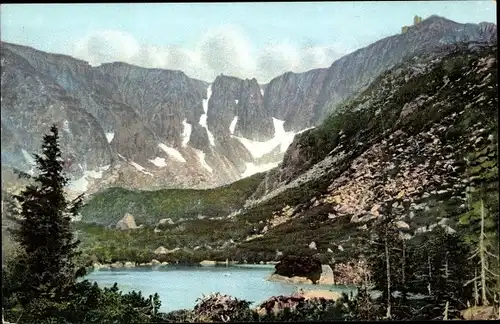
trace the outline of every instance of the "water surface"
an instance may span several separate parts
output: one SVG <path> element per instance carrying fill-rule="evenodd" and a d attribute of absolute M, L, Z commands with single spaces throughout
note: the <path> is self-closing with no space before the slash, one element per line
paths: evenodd
<path fill-rule="evenodd" d="M 288 295 L 300 289 L 326 289 L 340 292 L 346 291 L 347 287 L 339 286 L 311 285 L 293 285 L 265 280 L 274 270 L 274 266 L 247 266 L 213 267 L 180 267 L 170 266 L 154 268 L 148 267 L 143 267 L 124 269 L 101 269 L 90 273 L 86 278 L 90 281 L 95 281 L 102 287 L 111 287 L 116 281 L 120 289 L 124 292 L 135 290 L 141 291 L 143 295 L 147 296 L 156 292 L 160 295 L 162 312 L 166 312 L 179 309 L 191 309 L 196 305 L 196 299 L 214 292 L 218 292 L 254 302 L 253 306 L 272 296 L 281 295 Z"/>

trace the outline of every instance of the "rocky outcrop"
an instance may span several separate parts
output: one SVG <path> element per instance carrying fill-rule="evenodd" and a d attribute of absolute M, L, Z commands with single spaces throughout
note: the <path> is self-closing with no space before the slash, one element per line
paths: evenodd
<path fill-rule="evenodd" d="M 322 269 L 321 276 L 319 280 L 319 284 L 326 284 L 331 285 L 335 284 L 335 280 L 333 271 L 330 265 L 322 265 Z"/>
<path fill-rule="evenodd" d="M 158 255 L 163 254 L 167 254 L 168 252 L 168 251 L 165 247 L 161 246 L 159 247 L 155 250 L 154 251 L 155 254 Z"/>
<path fill-rule="evenodd" d="M 312 120 L 313 124 L 321 121 L 336 108 L 338 104 L 352 95 L 367 88 L 370 83 L 384 71 L 393 67 L 408 57 L 432 52 L 446 44 L 472 41 L 487 42 L 496 41 L 497 33 L 496 25 L 491 23 L 471 24 L 462 24 L 437 16 L 431 16 L 416 25 L 409 27 L 406 33 L 385 38 L 345 56 L 334 62 L 329 68 L 317 101 L 314 106 Z"/>
<path fill-rule="evenodd" d="M 293 277 L 283 276 L 275 273 L 275 274 L 270 275 L 267 279 L 267 280 L 272 281 L 290 284 L 313 284 L 312 280 L 302 276 L 291 276 Z"/>
<path fill-rule="evenodd" d="M 214 129 L 217 138 L 227 139 L 233 134 L 242 137 L 259 141 L 264 141 L 269 139 L 274 135 L 274 130 L 271 115 L 264 107 L 263 97 L 256 79 L 250 79 L 243 80 L 235 77 L 223 76 L 218 76 L 211 86 L 212 94 L 208 103 L 208 118 L 207 122 L 210 129 Z M 237 121 L 233 132 L 232 133 L 230 127 L 235 117 Z"/>
<path fill-rule="evenodd" d="M 462 317 L 466 320 L 487 320 L 500 319 L 500 311 L 496 310 L 494 306 L 478 306 L 476 307 L 472 307 L 462 311 L 461 313 Z"/>
<path fill-rule="evenodd" d="M 285 121 L 284 127 L 286 131 L 299 131 L 312 126 L 316 126 L 312 123 L 314 112 L 314 107 L 318 99 L 322 87 L 327 74 L 327 69 L 317 69 L 302 73 L 296 73 L 288 72 L 271 80 L 266 87 L 266 91 L 264 97 L 264 105 L 267 111 L 271 111 L 275 118 Z"/>
<path fill-rule="evenodd" d="M 294 277 L 301 277 L 306 278 L 316 284 L 320 278 L 322 271 L 321 263 L 317 260 L 311 257 L 303 256 L 285 255 L 275 267 L 275 274 L 282 276 L 291 278 Z"/>
<path fill-rule="evenodd" d="M 214 266 L 218 263 L 215 261 L 208 260 L 204 260 L 199 263 L 202 266 Z"/>
<path fill-rule="evenodd" d="M 118 229 L 122 230 L 137 229 L 138 227 L 133 216 L 133 215 L 126 213 L 123 218 L 117 222 L 116 227 Z"/>

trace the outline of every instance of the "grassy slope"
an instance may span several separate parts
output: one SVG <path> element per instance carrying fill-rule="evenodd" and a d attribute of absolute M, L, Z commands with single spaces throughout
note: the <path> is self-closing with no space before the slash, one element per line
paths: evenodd
<path fill-rule="evenodd" d="M 170 218 L 175 221 L 181 218 L 194 218 L 200 215 L 212 217 L 226 216 L 240 208 L 262 180 L 265 174 L 260 173 L 222 187 L 203 190 L 179 189 L 170 189 L 151 191 L 129 190 L 121 188 L 111 188 L 93 195 L 81 210 L 83 221 L 107 225 L 116 223 L 126 213 L 132 213 L 137 223 L 152 224 L 156 223 L 163 218 Z"/>

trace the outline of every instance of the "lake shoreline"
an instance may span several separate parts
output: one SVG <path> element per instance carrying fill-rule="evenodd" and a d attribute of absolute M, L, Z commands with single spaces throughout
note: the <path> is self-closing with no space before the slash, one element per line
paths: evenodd
<path fill-rule="evenodd" d="M 233 261 L 221 261 L 205 260 L 198 263 L 188 263 L 190 264 L 161 262 L 154 259 L 150 262 L 145 263 L 141 263 L 130 261 L 118 261 L 111 263 L 104 263 L 94 262 L 91 266 L 87 266 L 86 269 L 89 271 L 101 269 L 118 269 L 127 268 L 148 267 L 171 266 L 196 267 L 205 267 L 210 266 L 215 267 L 226 266 L 269 266 L 273 268 L 279 262 L 275 261 L 272 261 L 256 263 L 241 263 Z"/>

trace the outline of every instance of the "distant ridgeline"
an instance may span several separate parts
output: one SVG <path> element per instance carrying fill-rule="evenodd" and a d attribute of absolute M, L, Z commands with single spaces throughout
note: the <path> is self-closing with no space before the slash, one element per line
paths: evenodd
<path fill-rule="evenodd" d="M 414 26 L 422 22 L 422 17 L 421 17 L 417 15 L 415 15 L 414 18 L 413 26 Z M 410 26 L 403 26 L 401 32 L 403 34 L 407 32 Z"/>

